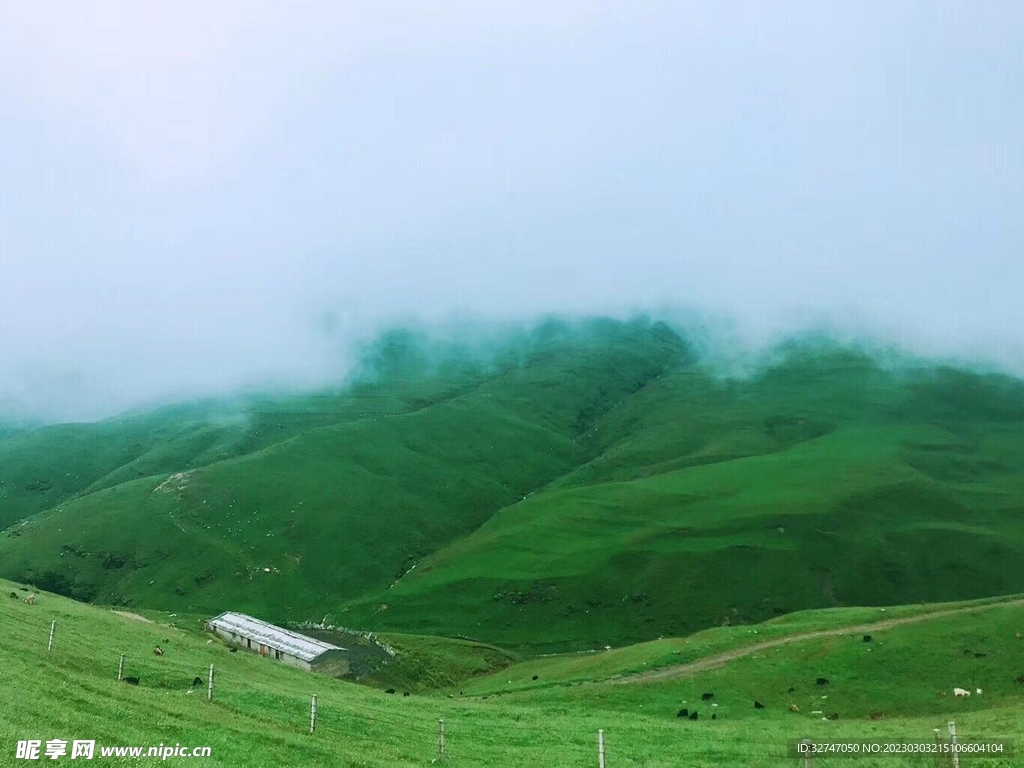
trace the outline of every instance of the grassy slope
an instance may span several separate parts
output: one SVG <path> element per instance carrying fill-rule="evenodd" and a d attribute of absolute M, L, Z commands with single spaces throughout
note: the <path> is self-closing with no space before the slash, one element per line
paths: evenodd
<path fill-rule="evenodd" d="M 353 421 L 310 429 L 245 455 L 209 463 L 182 477 L 149 476 L 83 495 L 18 525 L 0 539 L 1 571 L 80 598 L 157 607 L 218 610 L 228 605 L 273 617 L 317 618 L 345 598 L 388 585 L 430 551 L 475 529 L 497 510 L 535 490 L 590 457 L 572 439 L 593 420 L 674 362 L 682 350 L 680 340 L 657 326 L 597 323 L 573 330 L 551 323 L 510 349 L 521 359 L 496 363 L 470 380 L 473 384 L 444 398 L 420 398 L 415 409 L 383 414 L 369 413 Z M 416 360 L 384 364 L 378 388 L 408 387 Z"/>
<path fill-rule="evenodd" d="M 606 730 L 609 760 L 635 768 L 666 768 L 684 763 L 700 768 L 724 765 L 777 766 L 782 761 L 787 737 L 931 739 L 932 729 L 955 717 L 961 735 L 1019 738 L 1024 734 L 1020 687 L 1012 678 L 1024 669 L 1024 643 L 1013 635 L 1024 623 L 1022 610 L 999 607 L 880 632 L 870 646 L 853 637 L 799 643 L 762 658 L 750 657 L 696 678 L 652 684 L 552 686 L 542 679 L 534 689 L 488 696 L 389 696 L 379 691 L 297 671 L 250 654 L 229 652 L 220 642 L 208 646 L 200 633 L 167 624 L 147 624 L 44 592 L 35 607 L 4 597 L 0 602 L 0 622 L 5 629 L 0 655 L 7 695 L 0 702 L 0 755 L 12 762 L 17 739 L 95 739 L 106 745 L 174 743 L 212 746 L 212 759 L 167 761 L 215 766 L 265 766 L 296 765 L 374 768 L 426 765 L 436 754 L 437 719 L 444 717 L 449 741 L 446 764 L 453 766 L 593 765 L 596 729 Z M 675 718 L 675 709 L 713 690 L 720 719 L 709 721 L 710 704 L 697 704 L 703 716 L 697 724 Z M 186 691 L 193 676 L 203 676 L 210 663 L 217 665 L 216 698 L 212 704 Z M 824 674 L 830 678 L 827 709 L 841 713 L 838 721 L 822 722 L 809 711 L 822 700 L 812 678 Z M 935 696 L 937 690 L 965 684 L 984 688 L 986 694 L 966 700 Z M 127 653 L 126 673 L 142 678 L 139 688 L 116 683 L 117 657 Z M 917 757 L 858 761 L 867 768 L 921 765 Z M 318 731 L 308 735 L 308 706 L 310 693 L 319 695 Z M 862 617 L 835 613 L 814 618 L 834 627 Z M 47 656 L 45 645 L 50 620 L 58 621 L 54 650 Z M 1017 763 L 1011 758 L 986 760 L 990 768 L 1006 768 Z M 794 697 L 805 710 L 796 716 L 783 708 Z M 768 705 L 758 712 L 749 705 L 755 695 Z M 988 653 L 984 658 L 963 655 L 964 647 Z M 884 711 L 885 720 L 864 720 L 870 711 Z M 167 650 L 160 659 L 150 653 L 157 642 Z M 0 581 L 0 595 L 17 587 Z M 110 765 L 135 763 L 108 759 Z"/>
<path fill-rule="evenodd" d="M 663 326 L 599 321 L 575 329 L 552 322 L 512 341 L 486 364 L 460 353 L 438 354 L 413 337 L 392 334 L 371 350 L 365 383 L 356 391 L 249 404 L 247 420 L 155 414 L 146 423 L 166 430 L 144 455 L 92 479 L 67 500 L 0 535 L 0 573 L 101 602 L 201 611 L 240 608 L 275 619 L 323 617 L 351 626 L 429 634 L 459 634 L 534 651 L 615 646 L 720 624 L 750 622 L 809 607 L 968 598 L 1024 589 L 1019 563 L 1024 541 L 1024 396 L 1020 382 L 947 370 L 883 369 L 862 354 L 819 346 L 794 347 L 765 373 L 745 381 L 721 381 L 692 363 L 679 362 L 683 344 Z M 6 449 L 24 467 L 60 467 L 60 459 L 22 442 Z"/>
<path fill-rule="evenodd" d="M 1024 492 L 1024 398 L 1019 383 L 946 371 L 884 371 L 856 354 L 798 355 L 758 379 L 740 383 L 721 383 L 688 368 L 660 378 L 599 421 L 589 434 L 599 458 L 560 479 L 552 488 L 501 511 L 471 535 L 435 553 L 385 595 L 371 597 L 352 607 L 357 623 L 427 632 L 454 632 L 536 650 L 625 644 L 660 635 L 685 633 L 723 622 L 750 622 L 807 607 L 962 599 L 1024 589 L 1019 563 L 1024 546 L 1020 498 Z M 375 611 L 386 600 L 387 613 Z"/>
<path fill-rule="evenodd" d="M 384 387 L 363 385 L 341 395 L 308 396 L 284 399 L 250 398 L 233 403 L 201 402 L 119 417 L 94 424 L 70 424 L 47 426 L 0 437 L 0 527 L 4 527 L 77 496 L 144 477 L 186 470 L 250 453 L 320 426 L 351 421 L 368 416 L 408 412 L 415 397 L 440 396 L 459 382 L 438 379 L 396 391 L 394 384 Z"/>

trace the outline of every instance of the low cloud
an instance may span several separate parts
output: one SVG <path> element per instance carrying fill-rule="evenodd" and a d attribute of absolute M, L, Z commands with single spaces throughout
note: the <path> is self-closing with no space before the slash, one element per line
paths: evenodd
<path fill-rule="evenodd" d="M 669 316 L 702 331 L 721 359 L 744 360 L 793 333 L 812 330 L 1024 374 L 1024 261 L 1024 113 L 1018 107 L 1024 11 L 1019 3 L 909 3 L 861 8 L 653 3 L 631 10 L 619 3 L 446 4 L 442 11 L 415 4 L 301 2 L 283 7 L 185 2 L 161 10 L 118 1 L 93 4 L 7 4 L 0 17 L 0 409 L 46 419 L 95 418 L 141 404 L 261 387 L 302 388 L 337 383 L 352 369 L 361 346 L 387 328 L 411 322 L 434 329 L 499 328 L 548 315 Z"/>

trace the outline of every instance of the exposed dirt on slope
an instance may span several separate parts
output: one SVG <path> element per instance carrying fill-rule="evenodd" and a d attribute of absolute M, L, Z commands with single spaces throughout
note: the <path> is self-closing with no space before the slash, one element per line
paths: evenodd
<path fill-rule="evenodd" d="M 1024 607 L 1024 598 L 978 606 L 970 606 L 863 624 L 787 636 L 719 653 L 691 662 L 662 668 L 632 675 L 613 678 L 605 682 L 619 684 L 644 683 L 676 679 L 723 666 L 729 662 L 769 649 L 792 643 L 819 638 L 857 634 L 883 630 L 898 626 L 922 622 L 958 614 L 983 611 L 1001 607 Z"/>
<path fill-rule="evenodd" d="M 136 613 L 112 609 L 111 612 L 127 618 L 148 623 L 154 623 L 153 621 L 147 618 Z"/>

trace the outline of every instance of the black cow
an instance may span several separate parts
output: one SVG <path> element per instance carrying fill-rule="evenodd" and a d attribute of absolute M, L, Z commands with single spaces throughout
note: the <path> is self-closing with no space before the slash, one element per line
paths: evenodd
<path fill-rule="evenodd" d="M 837 713 L 833 713 L 829 715 L 829 719 L 834 721 L 839 719 L 839 714 Z"/>
<path fill-rule="evenodd" d="M 677 713 L 677 717 L 680 718 L 685 718 L 689 716 L 689 712 L 687 708 L 681 708 Z"/>
<path fill-rule="evenodd" d="M 534 681 L 538 680 L 539 678 L 539 676 L 537 675 L 533 675 L 531 679 Z"/>
<path fill-rule="evenodd" d="M 717 719 L 717 713 L 712 713 L 711 718 L 713 720 Z"/>
<path fill-rule="evenodd" d="M 406 691 L 407 692 L 403 692 L 403 696 L 405 697 L 409 697 L 410 695 L 410 693 Z"/>
<path fill-rule="evenodd" d="M 202 678 L 201 678 L 197 676 L 193 678 L 192 685 L 193 689 L 194 687 L 201 686 L 203 682 Z"/>
<path fill-rule="evenodd" d="M 796 688 L 791 686 L 788 690 L 789 693 L 794 693 L 796 690 Z"/>
<path fill-rule="evenodd" d="M 763 709 L 765 705 L 764 705 L 760 702 L 755 700 L 754 703 L 754 708 L 757 709 Z"/>
<path fill-rule="evenodd" d="M 140 679 L 137 677 L 125 677 L 122 681 L 128 684 L 138 686 L 140 683 Z"/>
<path fill-rule="evenodd" d="M 694 711 L 689 716 L 689 720 L 694 721 L 698 720 L 698 712 Z"/>
<path fill-rule="evenodd" d="M 829 680 L 826 678 L 822 677 L 818 677 L 816 680 L 816 684 L 819 686 L 824 686 L 829 684 Z"/>
<path fill-rule="evenodd" d="M 713 698 L 714 698 L 714 693 L 706 692 L 702 694 L 702 701 L 707 701 Z"/>
<path fill-rule="evenodd" d="M 395 694 L 396 692 L 397 691 L 393 688 L 390 688 L 385 691 L 386 694 Z"/>
<path fill-rule="evenodd" d="M 864 635 L 863 638 L 863 642 L 868 643 L 872 642 L 872 636 L 870 635 Z"/>

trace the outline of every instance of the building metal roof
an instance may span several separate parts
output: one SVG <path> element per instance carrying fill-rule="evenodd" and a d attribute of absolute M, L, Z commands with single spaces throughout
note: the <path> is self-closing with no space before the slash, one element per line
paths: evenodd
<path fill-rule="evenodd" d="M 274 649 L 308 662 L 331 650 L 347 650 L 338 646 L 315 639 L 268 623 L 247 615 L 233 612 L 226 612 L 206 622 L 210 628 L 228 631 L 253 640 Z"/>

